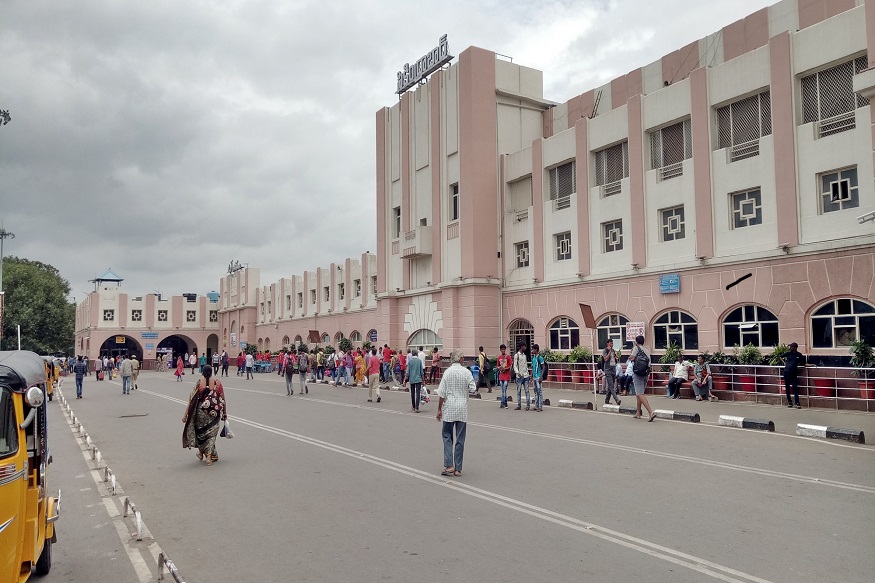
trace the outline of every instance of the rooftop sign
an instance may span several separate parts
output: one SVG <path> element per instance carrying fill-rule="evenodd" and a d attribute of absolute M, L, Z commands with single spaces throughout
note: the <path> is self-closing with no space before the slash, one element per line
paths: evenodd
<path fill-rule="evenodd" d="M 408 63 L 404 65 L 403 70 L 397 73 L 397 87 L 396 94 L 401 94 L 408 90 L 430 74 L 440 68 L 445 64 L 452 60 L 453 56 L 449 54 L 447 39 L 447 34 L 440 37 L 438 45 L 428 53 L 415 62 L 412 66 Z"/>

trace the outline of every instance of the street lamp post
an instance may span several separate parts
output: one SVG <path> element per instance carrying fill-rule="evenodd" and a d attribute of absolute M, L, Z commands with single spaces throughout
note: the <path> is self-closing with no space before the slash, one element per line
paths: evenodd
<path fill-rule="evenodd" d="M 9 231 L 2 227 L 0 227 L 0 292 L 2 292 L 3 258 L 3 244 L 6 239 L 15 239 L 15 234 Z"/>

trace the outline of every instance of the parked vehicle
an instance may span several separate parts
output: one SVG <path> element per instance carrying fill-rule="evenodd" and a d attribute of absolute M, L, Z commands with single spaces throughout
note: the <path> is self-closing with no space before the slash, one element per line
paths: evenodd
<path fill-rule="evenodd" d="M 28 580 L 32 573 L 45 576 L 51 568 L 51 548 L 56 539 L 55 524 L 60 512 L 60 490 L 57 497 L 48 496 L 48 467 L 52 460 L 48 445 L 47 416 L 45 404 L 50 383 L 45 360 L 34 353 L 26 351 L 0 351 L 0 581 L 22 583 Z"/>

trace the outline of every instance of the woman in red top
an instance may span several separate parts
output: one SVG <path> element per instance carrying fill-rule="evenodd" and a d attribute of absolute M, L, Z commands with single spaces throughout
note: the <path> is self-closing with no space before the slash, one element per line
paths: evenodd
<path fill-rule="evenodd" d="M 179 356 L 177 360 L 176 370 L 175 375 L 177 377 L 177 381 L 180 382 L 182 381 L 181 376 L 185 375 L 184 374 L 184 365 L 182 356 Z"/>

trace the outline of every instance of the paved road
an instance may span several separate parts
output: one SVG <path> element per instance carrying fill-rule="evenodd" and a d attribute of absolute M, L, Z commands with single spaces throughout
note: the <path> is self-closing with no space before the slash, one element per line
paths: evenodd
<path fill-rule="evenodd" d="M 369 581 L 641 581 L 840 582 L 871 581 L 875 557 L 866 551 L 875 533 L 875 448 L 665 420 L 650 423 L 619 415 L 548 408 L 542 413 L 498 409 L 493 400 L 472 401 L 463 478 L 441 478 L 442 454 L 434 401 L 419 416 L 409 413 L 409 394 L 385 391 L 382 403 L 367 403 L 365 390 L 312 386 L 309 396 L 288 398 L 278 376 L 260 375 L 251 382 L 232 376 L 224 382 L 236 439 L 218 441 L 221 461 L 208 468 L 180 446 L 182 412 L 194 379 L 178 384 L 168 374 L 144 373 L 137 390 L 124 397 L 118 383 L 86 380 L 85 399 L 68 401 L 118 479 L 121 487 L 143 513 L 148 535 L 140 543 L 130 539 L 131 523 L 116 516 L 122 504 L 95 480 L 80 446 L 57 403 L 49 403 L 53 454 L 52 487 L 65 490 L 53 571 L 43 582 L 148 581 L 156 579 L 155 555 L 163 549 L 175 561 L 187 582 Z M 71 382 L 64 389 L 68 398 L 75 395 Z"/>

